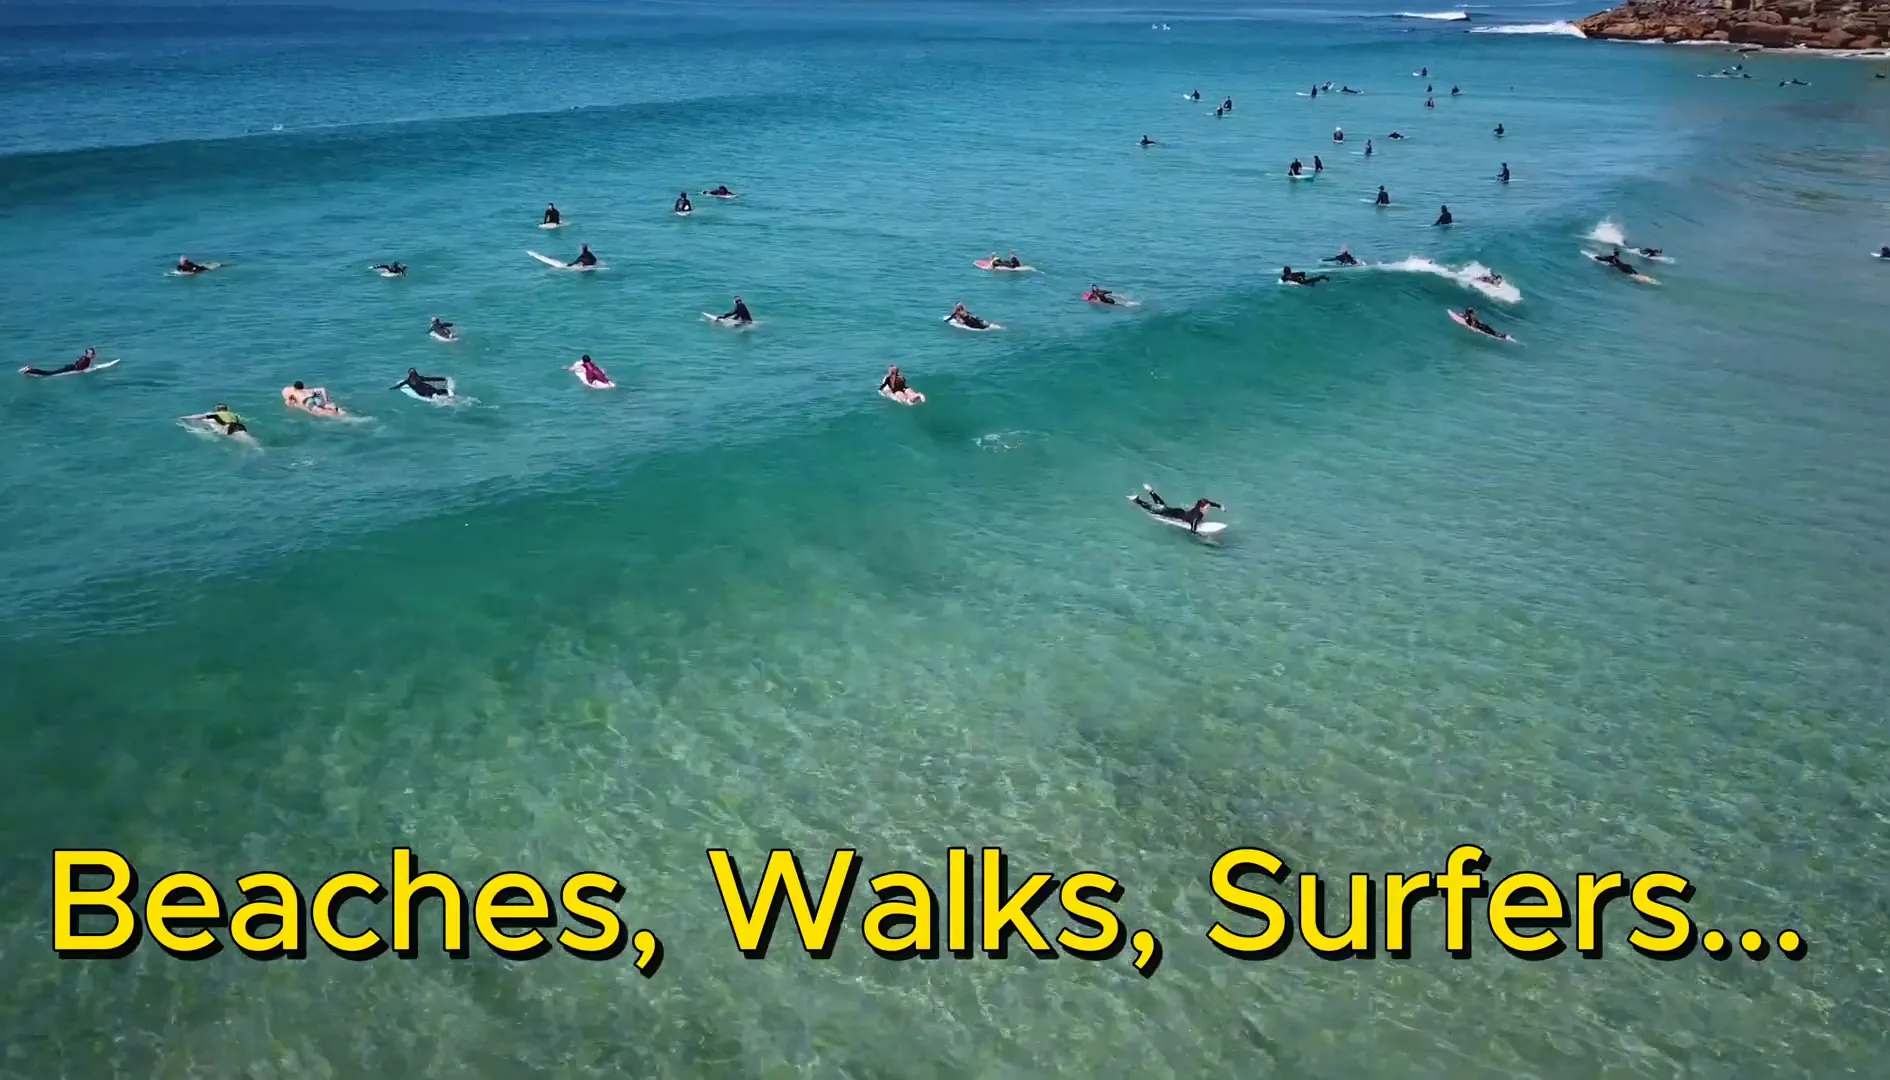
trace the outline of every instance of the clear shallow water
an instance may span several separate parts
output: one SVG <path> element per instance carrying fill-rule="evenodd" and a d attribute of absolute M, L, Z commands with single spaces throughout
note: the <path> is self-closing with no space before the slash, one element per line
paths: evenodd
<path fill-rule="evenodd" d="M 167 29 L 21 28 L 0 71 L 0 246 L 54 260 L 9 282 L 0 331 L 22 363 L 57 364 L 89 343 L 126 362 L 100 377 L 1 386 L 0 692 L 11 748 L 0 780 L 3 1067 L 14 1075 L 1011 1075 L 1053 1068 L 1141 1075 L 1740 1074 L 1865 1072 L 1883 1052 L 1883 716 L 1890 476 L 1881 352 L 1886 100 L 1865 66 L 1766 58 L 1751 84 L 1693 79 L 1721 57 L 1371 18 L 1377 8 L 1239 18 L 962 7 L 832 8 L 789 18 L 688 8 L 436 13 L 144 12 Z M 660 931 L 671 955 L 657 979 L 566 960 L 183 965 L 151 950 L 118 967 L 59 964 L 46 944 L 47 848 L 114 845 L 147 872 L 379 869 L 396 841 L 466 881 L 516 866 L 553 878 L 594 865 L 626 877 L 625 918 Z M 1255 842 L 1324 873 L 1432 867 L 1460 840 L 1491 848 L 1495 873 L 1673 869 L 1697 880 L 1700 925 L 1804 930 L 1806 962 L 1596 960 L 1449 962 L 1429 934 L 1412 962 L 1230 961 L 1200 938 L 1219 913 L 1203 882 L 1220 850 Z M 850 844 L 879 870 L 940 871 L 947 846 L 1005 844 L 1019 870 L 1104 868 L 1126 881 L 1125 921 L 1160 934 L 1168 957 L 1146 984 L 1125 964 L 874 961 L 852 929 L 834 961 L 738 959 L 701 852 Z M 1309 267 L 1344 242 L 1363 258 L 1497 267 L 1525 297 L 1505 308 L 1436 275 L 1360 270 L 1311 292 L 1271 285 L 1280 263 Z M 1210 551 L 1138 519 L 1120 500 L 1139 481 L 1228 505 L 1229 541 Z M 1638 289 L 1580 261 L 1603 218 L 1681 258 Z M 170 419 L 224 399 L 251 419 L 260 455 L 188 437 Z M 300 377 L 376 421 L 343 429 L 283 414 L 276 390 Z M 452 374 L 480 408 L 435 411 L 384 389 L 409 366 Z M 1526 344 L 1499 350 L 1453 329 L 1442 309 L 1471 303 Z M 591 277 L 552 273 L 525 257 L 585 241 L 612 267 Z M 698 320 L 738 291 L 767 325 L 732 336 Z M 895 410 L 870 389 L 894 361 L 932 401 Z M 668 200 L 721 181 L 745 195 L 678 221 Z M 955 300 L 1011 328 L 978 338 L 937 325 Z M 1044 274 L 996 280 L 969 263 L 1013 247 Z M 1144 301 L 1138 312 L 1098 312 L 1076 299 L 1095 280 Z M 593 354 L 623 389 L 590 394 L 560 368 Z M 179 252 L 234 265 L 200 281 L 162 276 Z M 1423 110 L 1419 65 L 1466 95 Z M 1296 186 L 1278 174 L 1318 152 L 1331 174 Z M 1380 151 L 1370 163 L 1331 147 L 1337 124 Z M 1325 78 L 1365 88 L 1364 97 L 1293 97 Z M 551 198 L 574 224 L 551 236 L 530 227 Z M 456 347 L 424 336 L 434 313 L 461 324 Z M 415 267 L 403 282 L 364 269 L 390 257 Z M 1425 229 L 1443 201 L 1460 224 Z"/>

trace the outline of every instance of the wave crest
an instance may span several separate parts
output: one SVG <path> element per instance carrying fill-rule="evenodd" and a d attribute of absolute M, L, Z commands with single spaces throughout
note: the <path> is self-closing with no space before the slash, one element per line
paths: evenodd
<path fill-rule="evenodd" d="M 1581 38 L 1586 38 L 1585 33 L 1575 24 L 1565 21 L 1557 21 L 1552 23 L 1534 24 L 1521 24 L 1481 27 L 1469 31 L 1478 34 L 1527 35 L 1567 36 Z"/>

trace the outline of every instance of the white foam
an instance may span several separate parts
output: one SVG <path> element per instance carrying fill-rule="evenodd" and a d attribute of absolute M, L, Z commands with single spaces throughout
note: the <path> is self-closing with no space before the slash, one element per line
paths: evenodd
<path fill-rule="evenodd" d="M 1604 220 L 1595 226 L 1584 238 L 1606 245 L 1614 247 L 1628 247 L 1628 242 L 1622 229 L 1615 223 L 1610 220 Z"/>
<path fill-rule="evenodd" d="M 1466 21 L 1470 18 L 1469 14 L 1463 11 L 1425 13 L 1405 12 L 1397 13 L 1397 17 L 1404 18 L 1443 21 Z"/>
<path fill-rule="evenodd" d="M 1505 25 L 1475 28 L 1469 32 L 1479 34 L 1563 36 L 1585 38 L 1585 33 L 1575 24 L 1565 21 L 1558 21 L 1550 23 Z"/>
<path fill-rule="evenodd" d="M 1506 280 L 1501 284 L 1492 284 L 1478 279 L 1491 274 L 1490 269 L 1475 261 L 1459 268 L 1452 268 L 1417 255 L 1396 262 L 1372 265 L 1372 269 L 1429 274 L 1446 278 L 1504 304 L 1514 304 L 1523 300 L 1520 290 Z"/>

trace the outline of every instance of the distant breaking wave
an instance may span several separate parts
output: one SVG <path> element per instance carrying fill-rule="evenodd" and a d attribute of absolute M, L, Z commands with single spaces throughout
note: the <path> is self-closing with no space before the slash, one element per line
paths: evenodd
<path fill-rule="evenodd" d="M 1478 34 L 1530 35 L 1567 36 L 1581 38 L 1585 38 L 1585 33 L 1577 26 L 1565 20 L 1551 23 L 1506 25 L 1475 28 L 1469 32 Z"/>
<path fill-rule="evenodd" d="M 1423 257 L 1413 256 L 1400 261 L 1377 264 L 1367 264 L 1370 268 L 1378 270 L 1430 274 L 1451 280 L 1464 287 L 1478 292 L 1494 300 L 1507 304 L 1514 304 L 1521 301 L 1522 295 L 1519 289 L 1508 281 L 1495 285 L 1479 280 L 1490 273 L 1490 269 L 1475 261 L 1461 268 L 1452 268 Z"/>
<path fill-rule="evenodd" d="M 1471 18 L 1470 14 L 1464 11 L 1450 11 L 1426 13 L 1406 12 L 1397 13 L 1390 17 L 1439 21 L 1467 21 Z"/>

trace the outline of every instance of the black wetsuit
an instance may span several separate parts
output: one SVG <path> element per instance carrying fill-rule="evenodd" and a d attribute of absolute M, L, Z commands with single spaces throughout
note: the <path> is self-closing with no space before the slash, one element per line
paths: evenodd
<path fill-rule="evenodd" d="M 896 394 L 904 392 L 908 389 L 905 379 L 902 375 L 889 374 L 881 381 L 880 391 Z"/>
<path fill-rule="evenodd" d="M 1107 291 L 1098 289 L 1092 289 L 1090 293 L 1090 298 L 1095 302 L 1100 304 L 1113 306 L 1117 303 L 1116 299 Z"/>
<path fill-rule="evenodd" d="M 685 198 L 679 198 L 675 204 L 674 208 L 676 212 L 681 213 L 691 212 L 693 208 L 690 202 Z"/>
<path fill-rule="evenodd" d="M 186 262 L 177 268 L 177 272 L 181 274 L 197 274 L 207 272 L 208 268 L 201 265 L 190 262 Z"/>
<path fill-rule="evenodd" d="M 446 338 L 451 338 L 455 336 L 453 329 L 453 324 L 435 320 L 430 329 L 430 333 Z"/>
<path fill-rule="evenodd" d="M 1453 219 L 1447 209 L 1441 212 L 1439 217 L 1434 223 L 1435 226 L 1444 226 L 1453 224 Z"/>
<path fill-rule="evenodd" d="M 744 302 L 737 301 L 734 308 L 731 312 L 718 316 L 722 320 L 740 323 L 751 323 L 753 319 Z"/>
<path fill-rule="evenodd" d="M 1162 497 L 1151 489 L 1147 493 L 1147 502 L 1140 496 L 1132 497 L 1136 505 L 1145 511 L 1159 516 L 1187 522 L 1191 531 L 1198 531 L 1199 526 L 1206 516 L 1205 507 L 1200 505 L 1188 508 L 1176 507 L 1166 504 Z M 1219 504 L 1203 499 L 1206 507 L 1219 508 Z"/>
<path fill-rule="evenodd" d="M 543 217 L 543 224 L 561 224 L 561 219 L 560 212 L 553 208 L 548 208 Z"/>
<path fill-rule="evenodd" d="M 1510 171 L 1506 165 L 1498 176 L 1499 181 L 1506 183 L 1510 181 Z"/>
<path fill-rule="evenodd" d="M 1297 271 L 1282 276 L 1281 282 L 1305 286 L 1315 285 L 1320 282 L 1330 280 L 1328 275 L 1309 276 L 1302 271 Z"/>
<path fill-rule="evenodd" d="M 1662 254 L 1662 249 L 1646 248 L 1639 248 L 1639 253 L 1645 257 L 1652 258 Z"/>
<path fill-rule="evenodd" d="M 573 265 L 582 266 L 592 266 L 596 265 L 598 261 L 596 256 L 586 248 L 574 262 Z"/>
<path fill-rule="evenodd" d="M 1387 192 L 1381 190 L 1378 194 L 1374 205 L 1383 206 L 1390 206 L 1390 200 Z"/>
<path fill-rule="evenodd" d="M 408 388 L 416 395 L 423 398 L 448 395 L 449 391 L 444 386 L 435 386 L 434 383 L 443 383 L 447 381 L 444 377 L 431 377 L 411 373 L 393 388 L 395 389 Z"/>
<path fill-rule="evenodd" d="M 58 369 L 48 370 L 29 367 L 22 370 L 22 374 L 27 376 L 46 377 L 86 371 L 92 366 L 93 361 L 88 358 L 83 358 Z"/>
<path fill-rule="evenodd" d="M 1354 266 L 1358 264 L 1358 260 L 1348 252 L 1342 252 L 1334 256 L 1328 257 L 1322 261 L 1334 263 L 1343 266 Z"/>
<path fill-rule="evenodd" d="M 983 320 L 967 312 L 961 316 L 953 316 L 956 321 L 970 329 L 979 330 L 987 328 L 988 324 Z"/>
<path fill-rule="evenodd" d="M 1491 327 L 1472 315 L 1467 315 L 1465 318 L 1466 325 L 1473 329 L 1493 337 L 1501 336 Z"/>
<path fill-rule="evenodd" d="M 1595 260 L 1626 274 L 1632 275 L 1638 272 L 1633 266 L 1615 254 L 1597 257 Z"/>

